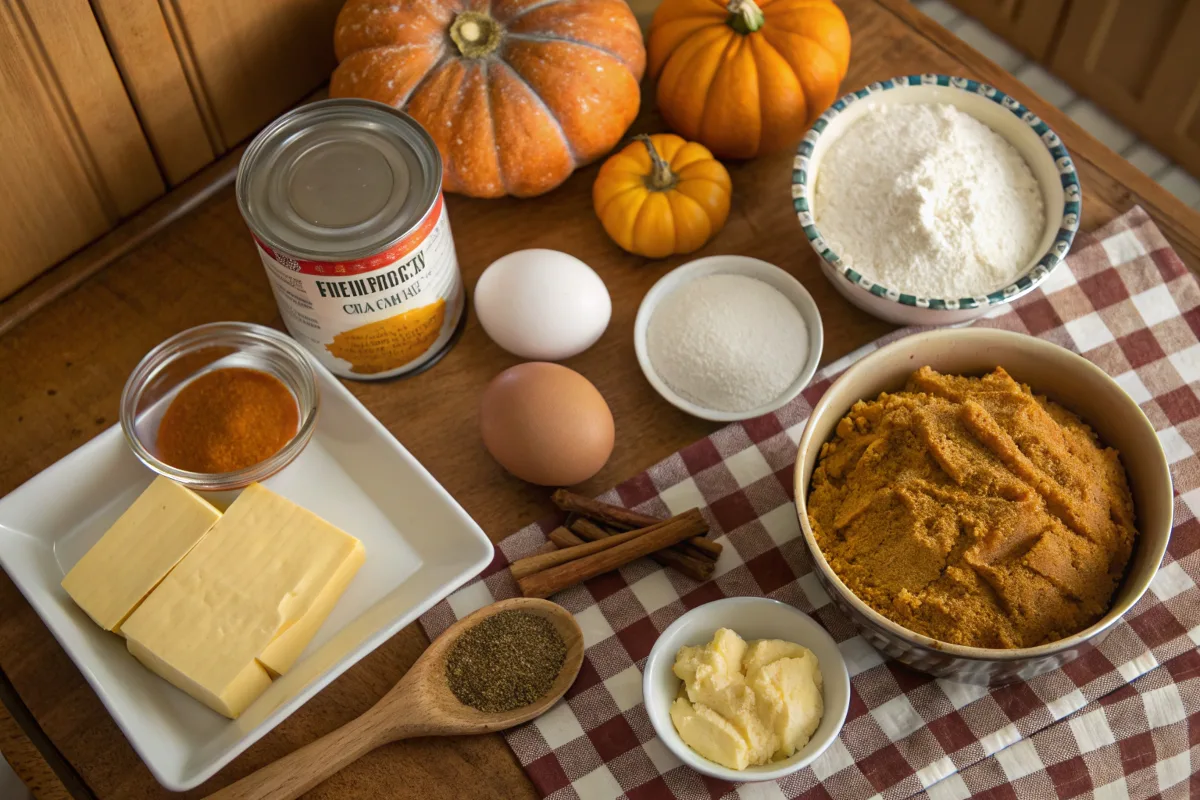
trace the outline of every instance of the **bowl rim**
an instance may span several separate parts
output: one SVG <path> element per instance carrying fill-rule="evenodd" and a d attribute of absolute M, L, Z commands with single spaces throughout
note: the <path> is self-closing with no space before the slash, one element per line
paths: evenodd
<path fill-rule="evenodd" d="M 634 350 L 642 373 L 657 393 L 673 406 L 693 416 L 711 421 L 726 423 L 752 419 L 775 412 L 793 400 L 806 388 L 819 367 L 824 343 L 823 321 L 817 304 L 801 281 L 784 269 L 761 259 L 735 254 L 720 254 L 692 260 L 668 271 L 653 284 L 639 304 L 633 327 Z M 679 395 L 659 376 L 649 356 L 646 340 L 649 323 L 655 309 L 669 293 L 685 283 L 712 274 L 726 274 L 741 275 L 761 280 L 763 275 L 773 275 L 791 286 L 802 300 L 798 303 L 785 294 L 804 318 L 809 334 L 808 357 L 799 375 L 780 395 L 765 405 L 745 411 L 723 411 L 699 405 Z"/>
<path fill-rule="evenodd" d="M 671 623 L 657 638 L 648 656 L 642 672 L 643 703 L 647 706 L 647 716 L 656 735 L 667 748 L 688 767 L 709 776 L 735 783 L 762 782 L 773 781 L 809 766 L 823 754 L 841 734 L 848 716 L 851 694 L 850 675 L 848 666 L 835 639 L 816 618 L 788 603 L 772 598 L 751 595 L 720 598 L 700 605 L 686 611 Z M 672 728 L 675 737 L 664 736 L 649 709 L 653 671 L 651 667 L 662 657 L 665 643 L 676 630 L 684 625 L 686 620 L 701 610 L 714 605 L 760 605 L 765 604 L 779 606 L 813 624 L 819 633 L 828 639 L 839 658 L 832 670 L 822 663 L 821 672 L 824 686 L 831 683 L 831 673 L 835 673 L 838 682 L 844 686 L 846 701 L 836 712 L 838 717 L 827 738 L 811 753 L 795 762 L 769 770 L 757 768 L 755 772 L 733 770 L 710 760 L 692 750 Z M 831 713 L 827 706 L 823 714 Z"/>
<path fill-rule="evenodd" d="M 1057 352 L 1079 369 L 1101 377 L 1114 388 L 1127 404 L 1143 434 L 1159 441 L 1154 428 L 1139 406 L 1106 372 L 1084 357 L 1051 342 L 1011 331 L 987 328 L 930 330 L 904 337 L 865 356 L 842 373 L 813 408 L 799 441 L 793 479 L 794 502 L 804 540 L 815 566 L 846 603 L 888 634 L 909 643 L 953 657 L 976 662 L 1011 662 L 1055 655 L 1084 643 L 1114 627 L 1132 607 L 1138 603 L 1149 588 L 1165 555 L 1174 521 L 1173 502 L 1168 512 L 1168 533 L 1147 555 L 1157 566 L 1141 586 L 1123 601 L 1113 603 L 1104 616 L 1091 626 L 1059 640 L 1035 647 L 1006 649 L 973 647 L 944 642 L 908 629 L 881 614 L 858 597 L 831 568 L 812 531 L 807 512 L 807 485 L 802 485 L 802 456 L 811 447 L 819 447 L 823 442 L 814 443 L 815 420 L 831 412 L 833 387 L 856 371 L 867 369 L 893 352 L 923 341 L 945 336 L 1018 340 L 1044 352 Z M 1173 478 L 1160 444 L 1159 451 L 1160 480 L 1165 477 L 1169 497 L 1173 497 Z M 1146 541 L 1139 529 L 1137 548 Z M 844 415 L 848 408 L 836 413 Z"/>
<path fill-rule="evenodd" d="M 883 300 L 934 312 L 966 310 L 1008 303 L 1030 292 L 1042 283 L 1065 257 L 1073 242 L 1081 219 L 1082 197 L 1080 181 L 1071 156 L 1056 133 L 1040 118 L 1014 97 L 984 82 L 937 73 L 925 73 L 900 76 L 869 84 L 838 99 L 817 119 L 798 146 L 792 174 L 793 207 L 809 243 L 824 263 L 846 282 Z M 814 206 L 808 175 L 811 155 L 823 132 L 847 107 L 872 95 L 894 89 L 920 86 L 945 88 L 976 94 L 1001 106 L 1030 127 L 1039 137 L 1056 166 L 1064 193 L 1063 207 L 1054 241 L 1032 266 L 1010 283 L 985 295 L 961 298 L 934 298 L 899 292 L 876 282 L 843 263 L 818 230 L 811 210 Z M 1052 219 L 1050 209 L 1046 209 L 1048 220 Z"/>

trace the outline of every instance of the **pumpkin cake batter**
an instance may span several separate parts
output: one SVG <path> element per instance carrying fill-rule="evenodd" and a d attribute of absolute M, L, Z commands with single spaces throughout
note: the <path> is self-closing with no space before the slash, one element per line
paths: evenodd
<path fill-rule="evenodd" d="M 1091 625 L 1105 613 L 1129 559 L 1136 534 L 1131 493 L 1117 451 L 1100 446 L 1093 431 L 1070 411 L 1032 392 L 999 368 L 982 378 L 946 376 L 924 366 L 912 375 L 903 391 L 856 403 L 821 450 L 808 501 L 809 519 L 817 541 L 835 573 L 869 606 L 906 628 L 944 642 L 988 648 L 1031 647 L 1059 640 Z"/>

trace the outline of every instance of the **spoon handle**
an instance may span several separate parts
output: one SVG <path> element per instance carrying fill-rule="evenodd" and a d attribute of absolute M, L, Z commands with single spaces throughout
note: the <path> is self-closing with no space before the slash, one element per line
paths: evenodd
<path fill-rule="evenodd" d="M 368 712 L 337 729 L 209 796 L 207 800 L 293 800 L 375 748 L 396 738 L 395 726 L 387 726 L 385 715 Z"/>

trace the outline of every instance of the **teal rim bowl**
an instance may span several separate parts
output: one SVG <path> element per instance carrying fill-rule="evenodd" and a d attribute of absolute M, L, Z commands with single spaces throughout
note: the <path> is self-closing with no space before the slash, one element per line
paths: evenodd
<path fill-rule="evenodd" d="M 1066 256 L 1074 239 L 1081 217 L 1081 187 L 1072 159 L 1056 133 L 1047 124 L 1015 98 L 987 84 L 970 79 L 937 74 L 921 74 L 904 76 L 870 84 L 837 100 L 818 118 L 799 145 L 793 166 L 792 181 L 793 206 L 808 241 L 824 262 L 846 282 L 879 298 L 920 309 L 955 311 L 982 309 L 1010 302 L 1036 288 Z M 977 95 L 1005 109 L 1034 132 L 1041 141 L 1056 170 L 1063 197 L 1060 214 L 1047 201 L 1048 229 L 1052 212 L 1059 223 L 1052 240 L 1033 265 L 1010 284 L 983 295 L 958 298 L 933 298 L 904 293 L 878 283 L 849 266 L 826 242 L 815 225 L 813 207 L 812 157 L 824 133 L 839 116 L 854 104 L 877 100 L 888 92 L 909 87 L 941 88 Z M 1030 168 L 1037 174 L 1036 166 L 1030 162 Z"/>

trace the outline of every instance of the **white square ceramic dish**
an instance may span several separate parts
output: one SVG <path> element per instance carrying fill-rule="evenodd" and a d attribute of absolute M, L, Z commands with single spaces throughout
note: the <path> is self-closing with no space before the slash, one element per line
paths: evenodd
<path fill-rule="evenodd" d="M 0 563 L 63 646 L 159 782 L 176 792 L 193 788 L 212 776 L 343 672 L 489 564 L 494 549 L 482 530 L 399 442 L 325 369 L 316 364 L 321 406 L 316 432 L 302 455 L 264 484 L 364 541 L 367 560 L 296 666 L 275 683 L 234 722 L 222 717 L 147 670 L 128 653 L 122 639 L 95 626 L 59 586 L 64 575 L 155 476 L 135 458 L 115 425 L 0 500 Z"/>

